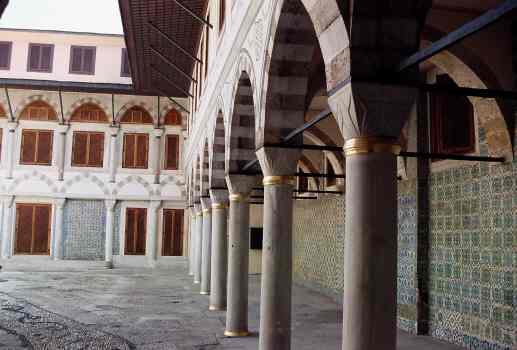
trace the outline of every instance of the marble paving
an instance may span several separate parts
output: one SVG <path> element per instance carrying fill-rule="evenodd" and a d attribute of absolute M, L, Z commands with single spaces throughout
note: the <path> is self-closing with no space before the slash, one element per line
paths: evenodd
<path fill-rule="evenodd" d="M 19 269 L 13 264 L 0 273 L 0 350 L 36 349 L 55 350 L 104 349 L 108 350 L 129 349 L 156 350 L 160 349 L 181 350 L 245 350 L 258 349 L 259 276 L 250 276 L 250 329 L 252 336 L 245 338 L 227 338 L 223 336 L 225 312 L 208 312 L 208 297 L 199 295 L 198 289 L 187 275 L 184 261 L 178 261 L 173 267 L 156 269 L 135 269 L 125 268 L 110 270 L 90 266 L 83 270 L 78 263 L 72 268 L 66 268 L 66 260 L 60 272 L 55 264 L 47 272 L 40 264 L 32 269 L 26 265 Z M 311 290 L 298 286 L 293 289 L 293 340 L 292 349 L 310 350 L 317 349 L 340 349 L 341 339 L 341 313 L 337 304 L 331 299 Z M 459 348 L 424 337 L 413 337 L 400 331 L 398 350 L 432 350 L 437 349 L 454 350 Z"/>

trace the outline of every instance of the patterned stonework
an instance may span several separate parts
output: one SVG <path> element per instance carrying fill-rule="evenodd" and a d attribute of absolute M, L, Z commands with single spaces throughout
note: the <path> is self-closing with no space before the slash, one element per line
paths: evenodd
<path fill-rule="evenodd" d="M 105 207 L 103 201 L 93 200 L 68 200 L 65 205 L 64 214 L 63 236 L 64 240 L 64 259 L 100 260 L 104 258 L 105 231 Z"/>
<path fill-rule="evenodd" d="M 308 285 L 327 292 L 339 298 L 342 294 L 343 284 L 344 223 L 345 207 L 345 201 L 343 196 L 322 196 L 317 200 L 295 200 L 293 222 L 293 254 L 294 264 L 293 268 L 294 280 L 299 283 Z"/>

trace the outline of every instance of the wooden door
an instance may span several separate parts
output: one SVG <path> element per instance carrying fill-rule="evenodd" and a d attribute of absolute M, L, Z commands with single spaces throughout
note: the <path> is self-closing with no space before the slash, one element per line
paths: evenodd
<path fill-rule="evenodd" d="M 183 210 L 171 209 L 164 209 L 163 213 L 162 256 L 181 256 L 183 248 Z"/>
<path fill-rule="evenodd" d="M 146 232 L 147 212 L 147 208 L 127 208 L 126 211 L 125 242 L 125 255 L 145 255 L 146 245 Z"/>
<path fill-rule="evenodd" d="M 51 218 L 51 205 L 45 204 L 16 204 L 16 227 L 15 254 L 50 255 L 50 240 Z"/>

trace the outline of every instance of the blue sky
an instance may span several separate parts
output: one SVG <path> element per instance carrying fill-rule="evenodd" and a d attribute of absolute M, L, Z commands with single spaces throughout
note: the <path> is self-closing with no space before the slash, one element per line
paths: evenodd
<path fill-rule="evenodd" d="M 0 27 L 11 28 L 57 30 L 101 33 L 122 34 L 123 32 L 118 4 L 118 0 L 11 0 L 0 21 Z"/>

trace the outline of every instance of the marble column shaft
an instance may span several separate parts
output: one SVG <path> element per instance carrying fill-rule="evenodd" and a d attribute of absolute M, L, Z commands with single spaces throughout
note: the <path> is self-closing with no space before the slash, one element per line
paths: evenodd
<path fill-rule="evenodd" d="M 194 283 L 201 283 L 202 259 L 202 238 L 203 226 L 202 209 L 200 204 L 195 204 L 196 220 L 195 231 L 194 235 L 195 247 L 194 245 L 195 250 L 194 273 Z"/>
<path fill-rule="evenodd" d="M 344 265 L 343 350 L 366 350 L 373 349 L 396 350 L 396 321 L 397 259 L 397 220 L 396 155 L 383 152 L 351 155 L 346 157 L 346 204 Z"/>
<path fill-rule="evenodd" d="M 146 252 L 147 260 L 149 266 L 153 267 L 156 265 L 157 255 L 157 229 L 158 217 L 159 209 L 161 205 L 161 201 L 151 201 L 149 207 L 147 227 L 148 227 L 147 233 Z"/>
<path fill-rule="evenodd" d="M 105 200 L 106 214 L 106 225 L 105 248 L 105 266 L 108 268 L 113 268 L 113 249 L 114 227 L 115 214 L 114 216 L 116 200 Z"/>
<path fill-rule="evenodd" d="M 112 126 L 108 129 L 110 129 L 110 143 L 109 166 L 109 181 L 113 183 L 116 182 L 117 162 L 117 144 L 119 128 L 115 126 Z"/>
<path fill-rule="evenodd" d="M 193 238 L 194 240 L 195 222 L 196 218 L 195 214 L 194 209 L 192 206 L 189 211 L 190 213 L 189 225 L 188 240 L 188 272 L 190 276 L 194 276 L 194 245 Z"/>
<path fill-rule="evenodd" d="M 1 252 L 1 257 L 5 259 L 11 257 L 11 243 L 12 225 L 12 221 L 14 201 L 14 196 L 9 196 L 4 199 L 3 206 L 4 215 L 3 213 L 2 233 Z"/>
<path fill-rule="evenodd" d="M 7 166 L 6 173 L 6 179 L 13 179 L 14 155 L 15 154 L 14 149 L 15 133 L 18 125 L 16 122 L 8 122 L 7 125 L 8 130 L 6 144 L 5 142 L 6 166 Z"/>
<path fill-rule="evenodd" d="M 54 232 L 55 236 L 54 249 L 53 255 L 55 260 L 63 260 L 63 227 L 64 213 L 63 215 L 66 199 L 55 199 L 55 205 L 56 211 Z"/>
<path fill-rule="evenodd" d="M 159 184 L 160 182 L 161 166 L 161 149 L 162 151 L 161 144 L 161 139 L 164 133 L 164 130 L 160 128 L 155 128 L 153 131 L 154 146 L 153 149 L 153 166 L 152 164 L 154 171 L 154 184 Z"/>
<path fill-rule="evenodd" d="M 292 245 L 293 193 L 295 179 L 294 175 L 301 152 L 297 150 L 288 150 L 276 148 L 264 147 L 256 151 L 264 175 L 263 238 L 261 284 L 260 315 L 259 350 L 288 350 L 291 346 L 291 302 L 292 280 Z"/>
<path fill-rule="evenodd" d="M 234 193 L 230 194 L 229 227 L 228 277 L 227 296 L 227 311 L 225 336 L 244 336 L 248 335 L 248 300 L 249 256 L 249 235 L 250 219 L 248 193 Z"/>
<path fill-rule="evenodd" d="M 227 287 L 228 243 L 228 229 L 227 225 L 228 217 L 228 191 L 214 190 L 211 191 L 212 205 L 212 251 L 211 256 L 212 260 L 211 267 L 211 290 L 209 308 L 211 310 L 225 310 L 227 302 Z"/>
<path fill-rule="evenodd" d="M 69 128 L 69 125 L 64 125 L 59 125 L 57 130 L 58 134 L 57 141 L 57 155 L 58 177 L 58 181 L 63 181 L 64 177 L 65 160 L 66 148 L 66 138 L 67 132 Z"/>
<path fill-rule="evenodd" d="M 211 263 L 211 252 L 212 230 L 212 223 L 211 200 L 208 198 L 201 198 L 202 206 L 203 219 L 202 240 L 202 264 L 201 279 L 200 294 L 206 295 L 210 294 Z"/>

